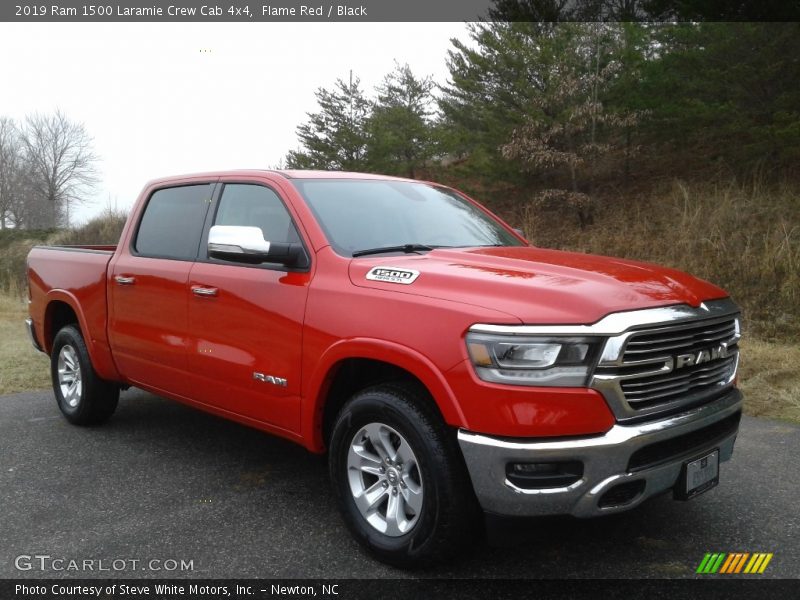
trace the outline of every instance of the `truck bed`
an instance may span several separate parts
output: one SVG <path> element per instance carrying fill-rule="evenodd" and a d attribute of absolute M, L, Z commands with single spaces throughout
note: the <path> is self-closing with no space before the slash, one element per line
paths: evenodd
<path fill-rule="evenodd" d="M 97 357 L 102 365 L 105 361 L 98 355 L 107 353 L 108 343 L 106 327 L 107 319 L 106 276 L 107 268 L 115 250 L 115 245 L 78 245 L 72 246 L 36 246 L 30 252 L 27 265 L 30 297 L 30 313 L 37 337 L 46 352 L 50 352 L 54 317 L 53 308 L 46 314 L 46 307 L 51 300 L 59 300 L 68 306 L 76 315 L 92 355 Z"/>

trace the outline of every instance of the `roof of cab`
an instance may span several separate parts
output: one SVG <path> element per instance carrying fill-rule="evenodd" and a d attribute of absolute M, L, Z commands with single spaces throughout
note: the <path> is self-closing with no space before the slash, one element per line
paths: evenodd
<path fill-rule="evenodd" d="M 197 179 L 213 179 L 221 177 L 250 176 L 267 173 L 279 175 L 287 179 L 372 179 L 406 181 L 415 181 L 410 179 L 378 174 L 341 171 L 307 170 L 250 169 L 215 171 L 160 177 L 150 181 L 148 185 L 160 184 Z"/>
<path fill-rule="evenodd" d="M 385 179 L 410 181 L 410 179 L 393 176 L 371 173 L 340 171 L 308 170 L 275 170 L 274 172 L 278 173 L 289 179 L 320 179 L 324 178 L 345 179 Z"/>

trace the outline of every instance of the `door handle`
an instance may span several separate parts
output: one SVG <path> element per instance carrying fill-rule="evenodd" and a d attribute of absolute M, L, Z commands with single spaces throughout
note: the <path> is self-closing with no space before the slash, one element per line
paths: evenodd
<path fill-rule="evenodd" d="M 192 292 L 195 296 L 202 297 L 214 297 L 218 295 L 218 288 L 205 287 L 196 285 L 191 287 Z"/>
<path fill-rule="evenodd" d="M 118 285 L 133 285 L 135 282 L 135 277 L 131 276 L 122 276 L 116 275 L 118 276 L 113 277 Z"/>

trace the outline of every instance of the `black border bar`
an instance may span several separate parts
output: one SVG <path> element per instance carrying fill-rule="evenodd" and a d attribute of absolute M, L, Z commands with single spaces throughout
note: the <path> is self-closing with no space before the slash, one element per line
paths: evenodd
<path fill-rule="evenodd" d="M 458 22 L 488 19 L 504 21 L 635 21 L 658 22 L 721 21 L 800 21 L 800 3 L 794 0 L 554 0 L 214 0 L 203 1 L 183 0 L 3 0 L 0 4 L 0 22 Z"/>
<path fill-rule="evenodd" d="M 472 600 L 493 600 L 534 598 L 538 599 L 556 598 L 560 600 L 576 598 L 611 599 L 660 598 L 717 600 L 793 598 L 800 597 L 800 580 L 767 579 L 762 576 L 699 576 L 692 579 L 671 580 L 663 579 L 626 580 L 614 579 L 588 580 L 466 580 L 423 579 L 323 580 L 210 579 L 206 580 L 90 579 L 56 579 L 0 580 L 0 596 L 5 600 L 37 599 L 42 600 L 85 600 L 90 599 L 113 600 L 133 598 L 155 600 L 218 600 L 264 600 L 276 598 L 315 598 L 325 600 L 405 600 L 421 598 Z M 169 586 L 168 591 L 157 592 L 157 586 Z"/>

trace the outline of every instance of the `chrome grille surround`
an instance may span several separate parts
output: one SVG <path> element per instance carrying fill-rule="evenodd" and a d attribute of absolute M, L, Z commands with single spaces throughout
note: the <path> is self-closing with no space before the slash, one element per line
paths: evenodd
<path fill-rule="evenodd" d="M 608 339 L 589 385 L 602 394 L 620 421 L 639 420 L 711 401 L 732 386 L 738 369 L 739 353 L 737 344 L 741 336 L 739 308 L 731 301 L 727 299 L 702 303 L 699 308 L 683 307 L 670 320 L 649 324 L 640 324 Z M 676 368 L 678 357 L 722 347 L 724 355 L 716 357 L 711 356 L 699 364 Z"/>
<path fill-rule="evenodd" d="M 728 298 L 701 303 L 697 308 L 683 304 L 613 313 L 590 325 L 473 325 L 471 331 L 516 335 L 569 335 L 600 336 L 606 338 L 598 364 L 589 379 L 588 386 L 602 393 L 619 422 L 644 420 L 714 400 L 733 385 L 738 368 L 739 356 L 737 344 L 741 336 L 739 308 Z M 727 355 L 707 360 L 698 365 L 675 369 L 676 356 L 707 349 L 720 344 L 725 346 Z"/>

